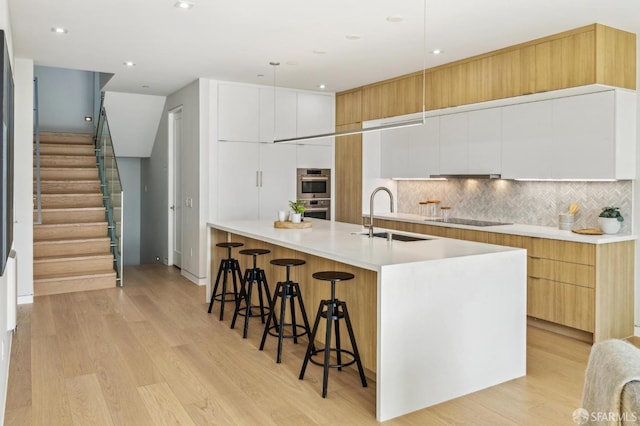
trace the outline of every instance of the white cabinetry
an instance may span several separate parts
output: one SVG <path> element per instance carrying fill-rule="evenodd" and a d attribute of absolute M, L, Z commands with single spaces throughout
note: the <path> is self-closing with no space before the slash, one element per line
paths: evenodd
<path fill-rule="evenodd" d="M 322 145 L 302 144 L 296 146 L 297 157 L 296 162 L 298 168 L 333 168 L 333 145 Z"/>
<path fill-rule="evenodd" d="M 501 133 L 500 126 L 502 118 L 501 111 L 498 107 L 440 116 L 440 174 L 446 175 L 467 174 L 501 174 Z"/>
<path fill-rule="evenodd" d="M 238 143 L 220 142 L 218 152 L 218 177 L 219 187 L 218 218 L 224 220 L 231 219 L 235 220 L 256 219 L 275 219 L 278 210 L 287 209 L 288 201 L 295 198 L 296 190 L 296 145 L 251 143 Z"/>
<path fill-rule="evenodd" d="M 635 120 L 636 102 L 634 93 L 622 90 L 608 90 L 598 92 L 503 107 L 502 146 L 503 164 L 501 177 L 519 179 L 635 179 Z"/>
<path fill-rule="evenodd" d="M 306 136 L 330 133 L 334 133 L 335 101 L 334 96 L 313 93 L 299 92 L 297 96 L 297 136 Z M 332 139 L 327 138 L 314 141 L 313 144 L 331 145 Z"/>
<path fill-rule="evenodd" d="M 551 118 L 551 105 L 547 100 L 503 107 L 502 126 L 502 177 L 508 179 L 516 178 L 531 179 L 550 179 L 552 175 L 550 159 L 552 149 Z"/>
<path fill-rule="evenodd" d="M 260 96 L 258 88 L 239 84 L 221 83 L 218 88 L 218 139 L 224 141 L 233 141 L 258 142 L 260 137 L 260 131 L 259 127 L 260 119 Z"/>
<path fill-rule="evenodd" d="M 297 133 L 297 125 L 296 121 L 297 107 L 297 95 L 295 91 L 279 88 L 275 90 L 275 104 L 274 101 L 274 88 L 260 88 L 260 116 L 259 133 L 261 142 L 273 142 L 274 139 L 283 139 L 296 137 Z"/>
<path fill-rule="evenodd" d="M 424 125 L 392 129 L 381 132 L 381 177 L 388 178 L 427 178 L 431 175 L 439 173 L 439 117 L 427 118 Z"/>

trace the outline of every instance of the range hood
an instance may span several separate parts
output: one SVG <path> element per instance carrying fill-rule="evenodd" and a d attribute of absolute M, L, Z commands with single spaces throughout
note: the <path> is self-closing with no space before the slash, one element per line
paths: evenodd
<path fill-rule="evenodd" d="M 429 176 L 432 178 L 456 179 L 501 179 L 501 174 L 437 174 L 433 174 Z"/>

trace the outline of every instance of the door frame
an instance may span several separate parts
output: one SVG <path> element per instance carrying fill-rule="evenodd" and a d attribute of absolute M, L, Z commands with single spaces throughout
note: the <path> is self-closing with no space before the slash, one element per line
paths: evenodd
<path fill-rule="evenodd" d="M 183 106 L 181 105 L 168 111 L 167 115 L 168 119 L 168 157 L 167 161 L 168 179 L 168 190 L 167 205 L 168 219 L 167 223 L 168 227 L 167 255 L 167 260 L 166 264 L 170 266 L 174 265 L 174 252 L 173 248 L 174 242 L 174 218 L 175 210 L 171 209 L 172 205 L 174 205 L 174 183 L 175 179 L 174 160 L 175 145 L 174 132 L 174 116 L 178 113 L 183 113 Z"/>

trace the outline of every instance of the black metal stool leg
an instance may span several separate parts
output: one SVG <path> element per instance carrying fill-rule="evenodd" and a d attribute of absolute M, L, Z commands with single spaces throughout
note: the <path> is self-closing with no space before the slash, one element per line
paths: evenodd
<path fill-rule="evenodd" d="M 333 310 L 335 318 L 335 334 L 337 362 L 338 368 L 337 366 L 338 371 L 342 371 L 342 356 L 341 352 L 340 329 L 340 323 L 339 319 L 340 311 L 337 306 L 343 304 L 338 301 L 332 302 Z"/>
<path fill-rule="evenodd" d="M 311 328 L 309 324 L 308 319 L 306 312 L 298 283 L 293 283 L 294 288 L 297 295 L 298 295 L 298 299 L 306 333 L 306 334 L 309 339 L 311 335 Z M 310 339 L 310 343 L 312 346 L 312 352 L 315 352 L 315 346 L 312 340 Z"/>
<path fill-rule="evenodd" d="M 342 302 L 343 306 L 343 311 L 346 324 L 351 343 L 353 349 L 354 355 L 363 387 L 367 387 L 367 384 L 363 368 L 358 350 L 350 319 L 347 308 L 345 302 Z"/>
<path fill-rule="evenodd" d="M 245 314 L 243 334 L 243 338 L 247 338 L 248 330 L 249 319 L 251 315 L 251 310 L 252 296 L 253 286 L 259 284 L 254 280 L 255 276 L 255 271 L 251 271 L 251 277 L 249 282 L 245 282 L 248 289 L 246 293 L 246 310 Z"/>
<path fill-rule="evenodd" d="M 278 330 L 278 336 L 277 357 L 276 362 L 281 363 L 282 346 L 284 337 L 285 319 L 286 295 L 289 291 L 290 283 L 288 282 L 283 285 L 283 293 L 281 297 L 280 322 Z"/>
<path fill-rule="evenodd" d="M 313 344 L 314 342 L 320 320 L 322 316 L 322 312 L 325 302 L 321 300 L 318 310 L 314 323 L 311 334 L 309 338 L 309 343 L 301 369 L 299 377 L 301 381 L 304 377 L 305 372 L 313 350 L 313 353 L 317 353 Z"/>
<path fill-rule="evenodd" d="M 331 327 L 333 319 L 334 312 L 333 311 L 333 303 L 330 302 L 327 307 L 326 316 L 326 330 L 325 343 L 324 354 L 323 377 L 323 386 L 322 397 L 326 399 L 328 381 L 329 369 L 330 358 L 331 336 Z"/>
<path fill-rule="evenodd" d="M 241 304 L 244 299 L 246 303 L 246 293 L 247 295 L 246 286 L 249 278 L 249 271 L 247 270 L 244 278 L 240 282 L 240 290 L 236 297 L 234 314 L 232 320 L 230 327 L 232 329 L 234 329 L 241 305 Z"/>
<path fill-rule="evenodd" d="M 289 288 L 289 294 L 288 298 L 290 303 L 291 317 L 294 344 L 297 344 L 297 332 L 296 315 L 294 299 L 296 298 L 295 295 L 293 286 L 290 283 Z"/>
<path fill-rule="evenodd" d="M 224 259 L 222 260 L 221 260 L 216 279 L 214 287 L 211 294 L 210 305 L 209 303 L 208 313 L 211 313 L 216 293 L 217 290 L 219 285 L 220 279 L 222 273 L 225 268 L 225 264 L 226 260 Z"/>
<path fill-rule="evenodd" d="M 272 318 L 274 320 L 274 325 L 278 326 L 275 322 L 276 321 L 275 314 L 275 307 L 277 300 L 277 295 L 279 291 L 281 291 L 282 284 L 279 281 L 276 286 L 273 298 L 270 299 L 269 304 L 270 309 L 268 315 L 267 322 L 266 322 L 259 350 L 263 350 L 264 346 L 271 323 Z"/>
<path fill-rule="evenodd" d="M 259 302 L 260 313 L 261 323 L 264 324 L 265 322 L 265 313 L 263 295 L 263 291 L 265 291 L 266 282 L 266 276 L 260 268 L 257 272 L 257 282 Z M 267 286 L 266 291 L 269 291 Z"/>

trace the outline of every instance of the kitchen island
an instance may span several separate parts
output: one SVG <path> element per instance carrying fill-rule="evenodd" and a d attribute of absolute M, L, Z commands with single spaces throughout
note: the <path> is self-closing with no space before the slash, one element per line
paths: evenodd
<path fill-rule="evenodd" d="M 347 302 L 354 327 L 359 350 L 368 376 L 376 380 L 376 419 L 383 421 L 525 375 L 526 371 L 526 251 L 502 246 L 406 233 L 401 233 L 429 239 L 407 242 L 367 236 L 362 226 L 314 219 L 309 229 L 275 229 L 272 221 L 229 221 L 210 223 L 211 269 L 216 270 L 222 251 L 215 249 L 215 243 L 230 240 L 243 242 L 247 245 L 271 249 L 271 258 L 294 257 L 303 259 L 308 263 L 293 270 L 293 279 L 300 283 L 309 315 L 313 315 L 320 300 L 328 297 L 328 286 L 311 278 L 313 272 L 333 269 L 354 273 L 357 279 L 337 285 L 338 297 Z M 268 279 L 273 283 L 282 278 L 282 271 L 265 266 Z M 329 397 L 333 397 L 329 380 Z M 206 292 L 210 295 L 210 282 Z"/>

